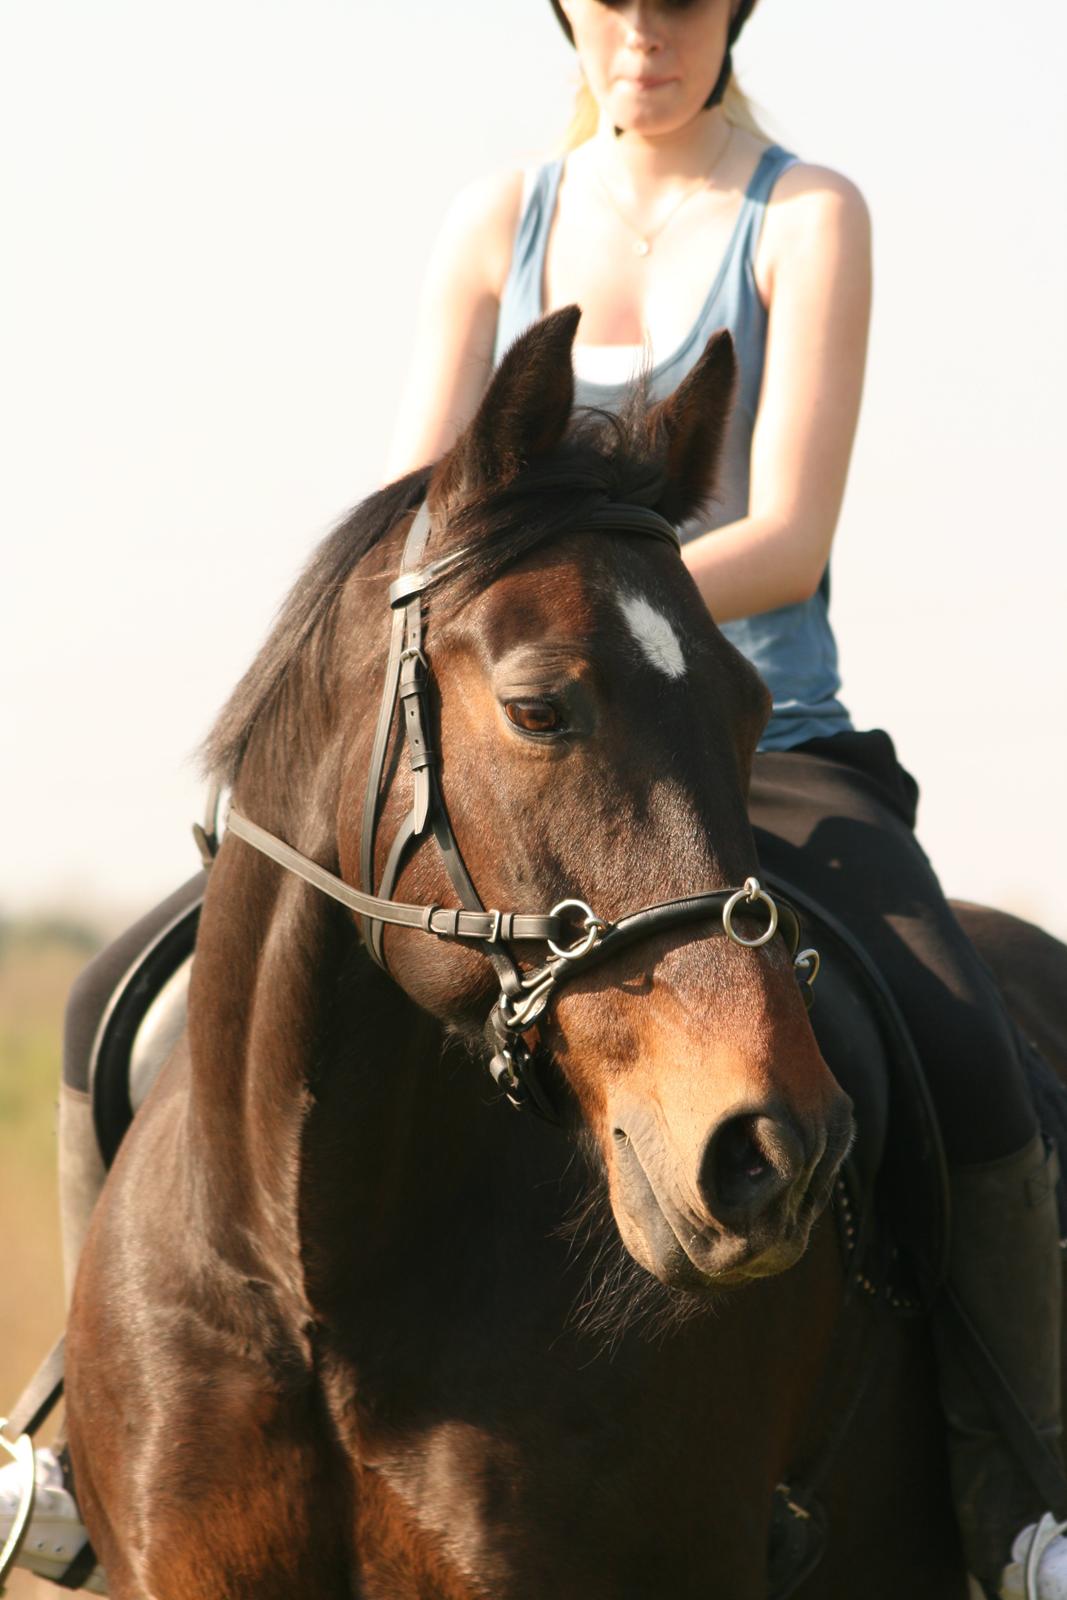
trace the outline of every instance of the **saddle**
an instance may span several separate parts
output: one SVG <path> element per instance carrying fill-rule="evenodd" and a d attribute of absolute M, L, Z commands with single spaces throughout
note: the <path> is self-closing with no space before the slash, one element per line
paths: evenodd
<path fill-rule="evenodd" d="M 202 902 L 201 898 L 174 917 L 139 954 L 116 986 L 95 1037 L 87 1074 L 97 1140 L 104 1165 L 109 1168 L 128 1127 L 185 1028 L 189 982 Z"/>

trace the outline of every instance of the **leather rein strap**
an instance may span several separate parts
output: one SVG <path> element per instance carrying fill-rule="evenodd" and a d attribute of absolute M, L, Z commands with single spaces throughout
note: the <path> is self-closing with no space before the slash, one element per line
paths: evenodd
<path fill-rule="evenodd" d="M 561 916 L 452 909 L 434 905 L 422 906 L 397 902 L 362 893 L 230 807 L 226 830 L 250 844 L 263 854 L 362 917 L 395 926 L 417 929 L 451 940 L 491 943 L 518 941 L 542 942 L 560 936 L 565 925 Z"/>
<path fill-rule="evenodd" d="M 453 832 L 438 778 L 438 754 L 432 743 L 428 696 L 430 671 L 424 648 L 423 596 L 434 584 L 458 571 L 473 549 L 469 546 L 421 566 L 432 524 L 425 500 L 415 513 L 405 541 L 400 574 L 388 590 L 393 620 L 363 810 L 359 890 L 230 807 L 227 830 L 362 918 L 369 952 L 385 968 L 382 943 L 385 926 L 405 927 L 478 947 L 493 965 L 501 988 L 485 1029 L 494 1054 L 490 1071 L 515 1106 L 530 1105 L 551 1121 L 558 1118 L 536 1078 L 533 1053 L 523 1036 L 537 1024 L 561 982 L 628 945 L 668 928 L 704 921 L 736 942 L 754 948 L 768 942 L 781 927 L 801 978 L 810 988 L 819 960 L 812 950 L 799 953 L 799 921 L 788 903 L 773 900 L 752 877 L 742 888 L 711 891 L 644 908 L 609 926 L 581 900 L 564 900 L 543 914 L 485 909 L 478 895 Z M 412 774 L 412 804 L 392 843 L 375 894 L 374 863 L 385 766 L 398 707 Z M 391 897 L 410 850 L 431 830 L 461 907 L 399 903 Z M 593 508 L 583 519 L 588 526 L 659 539 L 680 550 L 677 531 L 656 512 L 640 505 L 606 504 Z M 532 972 L 521 969 L 508 946 L 524 943 L 547 944 L 551 957 Z M 768 924 L 758 936 L 746 937 L 733 926 L 737 907 L 764 907 Z"/>

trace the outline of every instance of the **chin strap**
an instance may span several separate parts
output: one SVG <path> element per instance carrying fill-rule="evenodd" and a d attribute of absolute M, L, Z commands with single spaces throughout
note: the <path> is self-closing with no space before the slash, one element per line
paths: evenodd
<path fill-rule="evenodd" d="M 710 109 L 720 104 L 723 100 L 733 72 L 732 49 L 755 5 L 755 0 L 741 0 L 732 20 L 728 34 L 727 47 L 719 75 L 703 108 Z"/>

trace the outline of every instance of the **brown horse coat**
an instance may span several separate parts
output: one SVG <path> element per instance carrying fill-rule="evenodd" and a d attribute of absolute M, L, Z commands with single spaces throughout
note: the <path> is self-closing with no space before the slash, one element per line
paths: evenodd
<path fill-rule="evenodd" d="M 572 983 L 543 1027 L 568 1125 L 562 1132 L 506 1110 L 475 1056 L 493 984 L 484 958 L 411 932 L 386 935 L 387 975 L 369 961 L 352 916 L 231 837 L 212 870 L 195 962 L 188 1033 L 121 1148 L 87 1243 L 69 1330 L 69 1429 L 80 1499 L 116 1600 L 324 1600 L 763 1599 L 771 1492 L 789 1469 L 829 1347 L 843 1287 L 833 1227 L 817 1219 L 848 1136 L 847 1105 L 818 1054 L 780 941 L 757 953 L 687 928 L 656 936 Z M 590 505 L 635 499 L 680 520 L 705 496 L 733 384 L 728 344 L 713 345 L 686 385 L 652 413 L 571 426 L 573 313 L 557 313 L 524 338 L 504 363 L 471 430 L 429 480 L 437 554 L 480 538 L 481 564 L 431 598 L 429 634 L 446 806 L 485 904 L 537 909 L 578 893 L 608 919 L 638 905 L 741 881 L 757 868 L 745 813 L 746 778 L 765 708 L 758 680 L 716 631 L 683 568 L 663 546 L 581 531 Z M 391 583 L 406 522 L 427 481 L 419 474 L 373 499 L 328 540 L 218 727 L 210 748 L 245 813 L 353 882 Z M 812 1600 L 940 1600 L 965 1593 L 946 1491 L 930 1353 L 921 1325 L 887 1328 L 877 1374 L 826 1491 L 834 1532 L 826 1562 L 800 1592 Z M 433 841 L 423 842 L 401 877 L 399 899 L 455 904 Z M 388 767 L 378 865 L 411 798 L 399 745 Z"/>

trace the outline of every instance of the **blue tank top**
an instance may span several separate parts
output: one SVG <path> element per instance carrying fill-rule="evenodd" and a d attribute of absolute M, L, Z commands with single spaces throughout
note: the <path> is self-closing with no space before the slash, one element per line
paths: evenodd
<path fill-rule="evenodd" d="M 796 158 L 777 145 L 765 150 L 747 187 L 730 241 L 696 322 L 679 346 L 652 367 L 648 379 L 650 398 L 660 399 L 671 393 L 694 366 L 712 333 L 724 327 L 732 333 L 739 365 L 739 389 L 726 439 L 715 500 L 709 512 L 682 531 L 683 539 L 738 520 L 748 513 L 750 449 L 763 372 L 768 317 L 756 287 L 753 263 L 769 196 L 778 177 Z M 836 646 L 829 620 L 829 568 L 811 599 L 720 625 L 722 633 L 755 665 L 772 695 L 773 711 L 759 748 L 786 749 L 810 739 L 850 730 L 850 717 L 838 697 L 840 686 Z M 562 157 L 541 167 L 535 175 L 519 220 L 510 268 L 501 299 L 494 360 L 497 365 L 509 344 L 542 315 L 545 255 L 564 164 Z M 611 410 L 620 407 L 627 385 L 596 383 L 580 378 L 576 382 L 576 403 Z"/>

